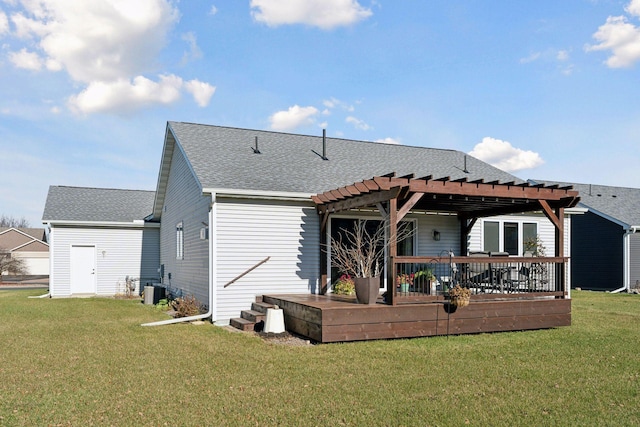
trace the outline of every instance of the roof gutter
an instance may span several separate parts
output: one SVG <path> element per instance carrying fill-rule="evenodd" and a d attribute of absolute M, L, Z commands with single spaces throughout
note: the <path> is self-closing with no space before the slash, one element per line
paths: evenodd
<path fill-rule="evenodd" d="M 122 227 L 145 228 L 143 227 L 159 228 L 161 224 L 157 223 L 145 222 L 141 220 L 140 221 L 126 222 L 119 222 L 97 221 L 83 221 L 61 220 L 43 220 L 43 223 L 49 226 L 86 226 L 109 227 Z"/>
<path fill-rule="evenodd" d="M 207 188 L 203 188 L 203 193 L 215 195 L 218 197 L 241 198 L 252 199 L 269 199 L 278 200 L 301 201 L 311 201 L 312 193 L 294 192 L 266 191 L 262 191 L 239 189 L 227 189 Z"/>

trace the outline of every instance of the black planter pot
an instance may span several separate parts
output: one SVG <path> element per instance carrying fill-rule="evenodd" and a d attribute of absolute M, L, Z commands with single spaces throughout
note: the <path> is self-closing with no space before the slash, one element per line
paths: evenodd
<path fill-rule="evenodd" d="M 380 277 L 370 277 L 368 278 L 354 278 L 356 296 L 358 303 L 363 304 L 375 304 L 377 300 L 379 294 L 380 284 Z"/>

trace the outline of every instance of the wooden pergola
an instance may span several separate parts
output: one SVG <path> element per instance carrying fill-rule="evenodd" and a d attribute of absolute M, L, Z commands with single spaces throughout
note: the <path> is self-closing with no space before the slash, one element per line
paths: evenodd
<path fill-rule="evenodd" d="M 411 211 L 444 212 L 457 214 L 460 226 L 460 254 L 467 254 L 467 236 L 478 218 L 535 211 L 542 211 L 555 227 L 555 257 L 562 257 L 564 245 L 564 209 L 574 207 L 579 201 L 578 192 L 567 186 L 506 182 L 477 180 L 469 181 L 465 178 L 452 180 L 448 177 L 434 179 L 431 175 L 417 179 L 413 175 L 398 177 L 394 173 L 378 176 L 311 196 L 321 217 L 321 289 L 324 294 L 327 289 L 327 259 L 322 253 L 327 244 L 326 229 L 330 214 L 356 209 L 369 208 L 378 209 L 382 217 L 389 220 L 388 265 L 392 265 L 397 254 L 396 237 L 398 223 Z M 387 268 L 388 283 L 393 283 L 394 279 L 392 269 Z M 394 305 L 395 289 L 389 302 Z"/>

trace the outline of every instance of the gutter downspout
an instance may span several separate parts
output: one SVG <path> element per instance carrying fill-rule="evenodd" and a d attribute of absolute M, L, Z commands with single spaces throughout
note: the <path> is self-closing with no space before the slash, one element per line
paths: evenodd
<path fill-rule="evenodd" d="M 159 326 L 193 321 L 205 319 L 211 317 L 213 322 L 215 318 L 214 299 L 214 282 L 213 278 L 215 277 L 213 269 L 214 261 L 215 235 L 213 232 L 215 223 L 214 224 L 215 214 L 215 192 L 211 196 L 211 201 L 209 213 L 209 294 L 209 304 L 207 313 L 203 314 L 180 318 L 176 318 L 160 321 L 141 324 L 141 326 Z"/>
<path fill-rule="evenodd" d="M 623 285 L 621 288 L 611 291 L 611 293 L 629 292 L 630 270 L 630 235 L 638 232 L 638 227 L 632 225 L 629 229 L 625 230 L 625 233 L 623 237 Z"/>
<path fill-rule="evenodd" d="M 52 297 L 51 296 L 50 292 L 47 293 L 42 295 L 36 296 L 28 296 L 29 299 L 48 298 Z"/>

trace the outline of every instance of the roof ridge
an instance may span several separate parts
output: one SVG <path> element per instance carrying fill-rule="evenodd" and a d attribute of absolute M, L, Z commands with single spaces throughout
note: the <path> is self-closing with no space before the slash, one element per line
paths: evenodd
<path fill-rule="evenodd" d="M 177 123 L 187 125 L 200 126 L 226 129 L 249 132 L 259 132 L 269 134 L 314 138 L 318 138 L 322 139 L 323 135 L 315 135 L 296 133 L 268 130 L 252 129 L 229 126 L 196 123 L 192 122 L 174 121 L 168 121 L 168 123 Z M 455 152 L 461 152 L 468 156 L 468 154 L 456 149 L 431 147 L 415 145 L 397 144 L 367 140 L 353 139 L 327 136 L 326 139 L 328 140 L 361 143 L 377 144 L 391 146 L 396 146 L 409 148 L 446 151 Z"/>
<path fill-rule="evenodd" d="M 93 187 L 79 186 L 57 185 L 51 185 L 51 187 L 60 188 L 78 189 L 99 190 L 107 190 L 122 191 L 143 192 L 147 192 L 152 193 L 156 191 L 154 190 L 129 189 L 120 188 L 106 187 Z"/>

